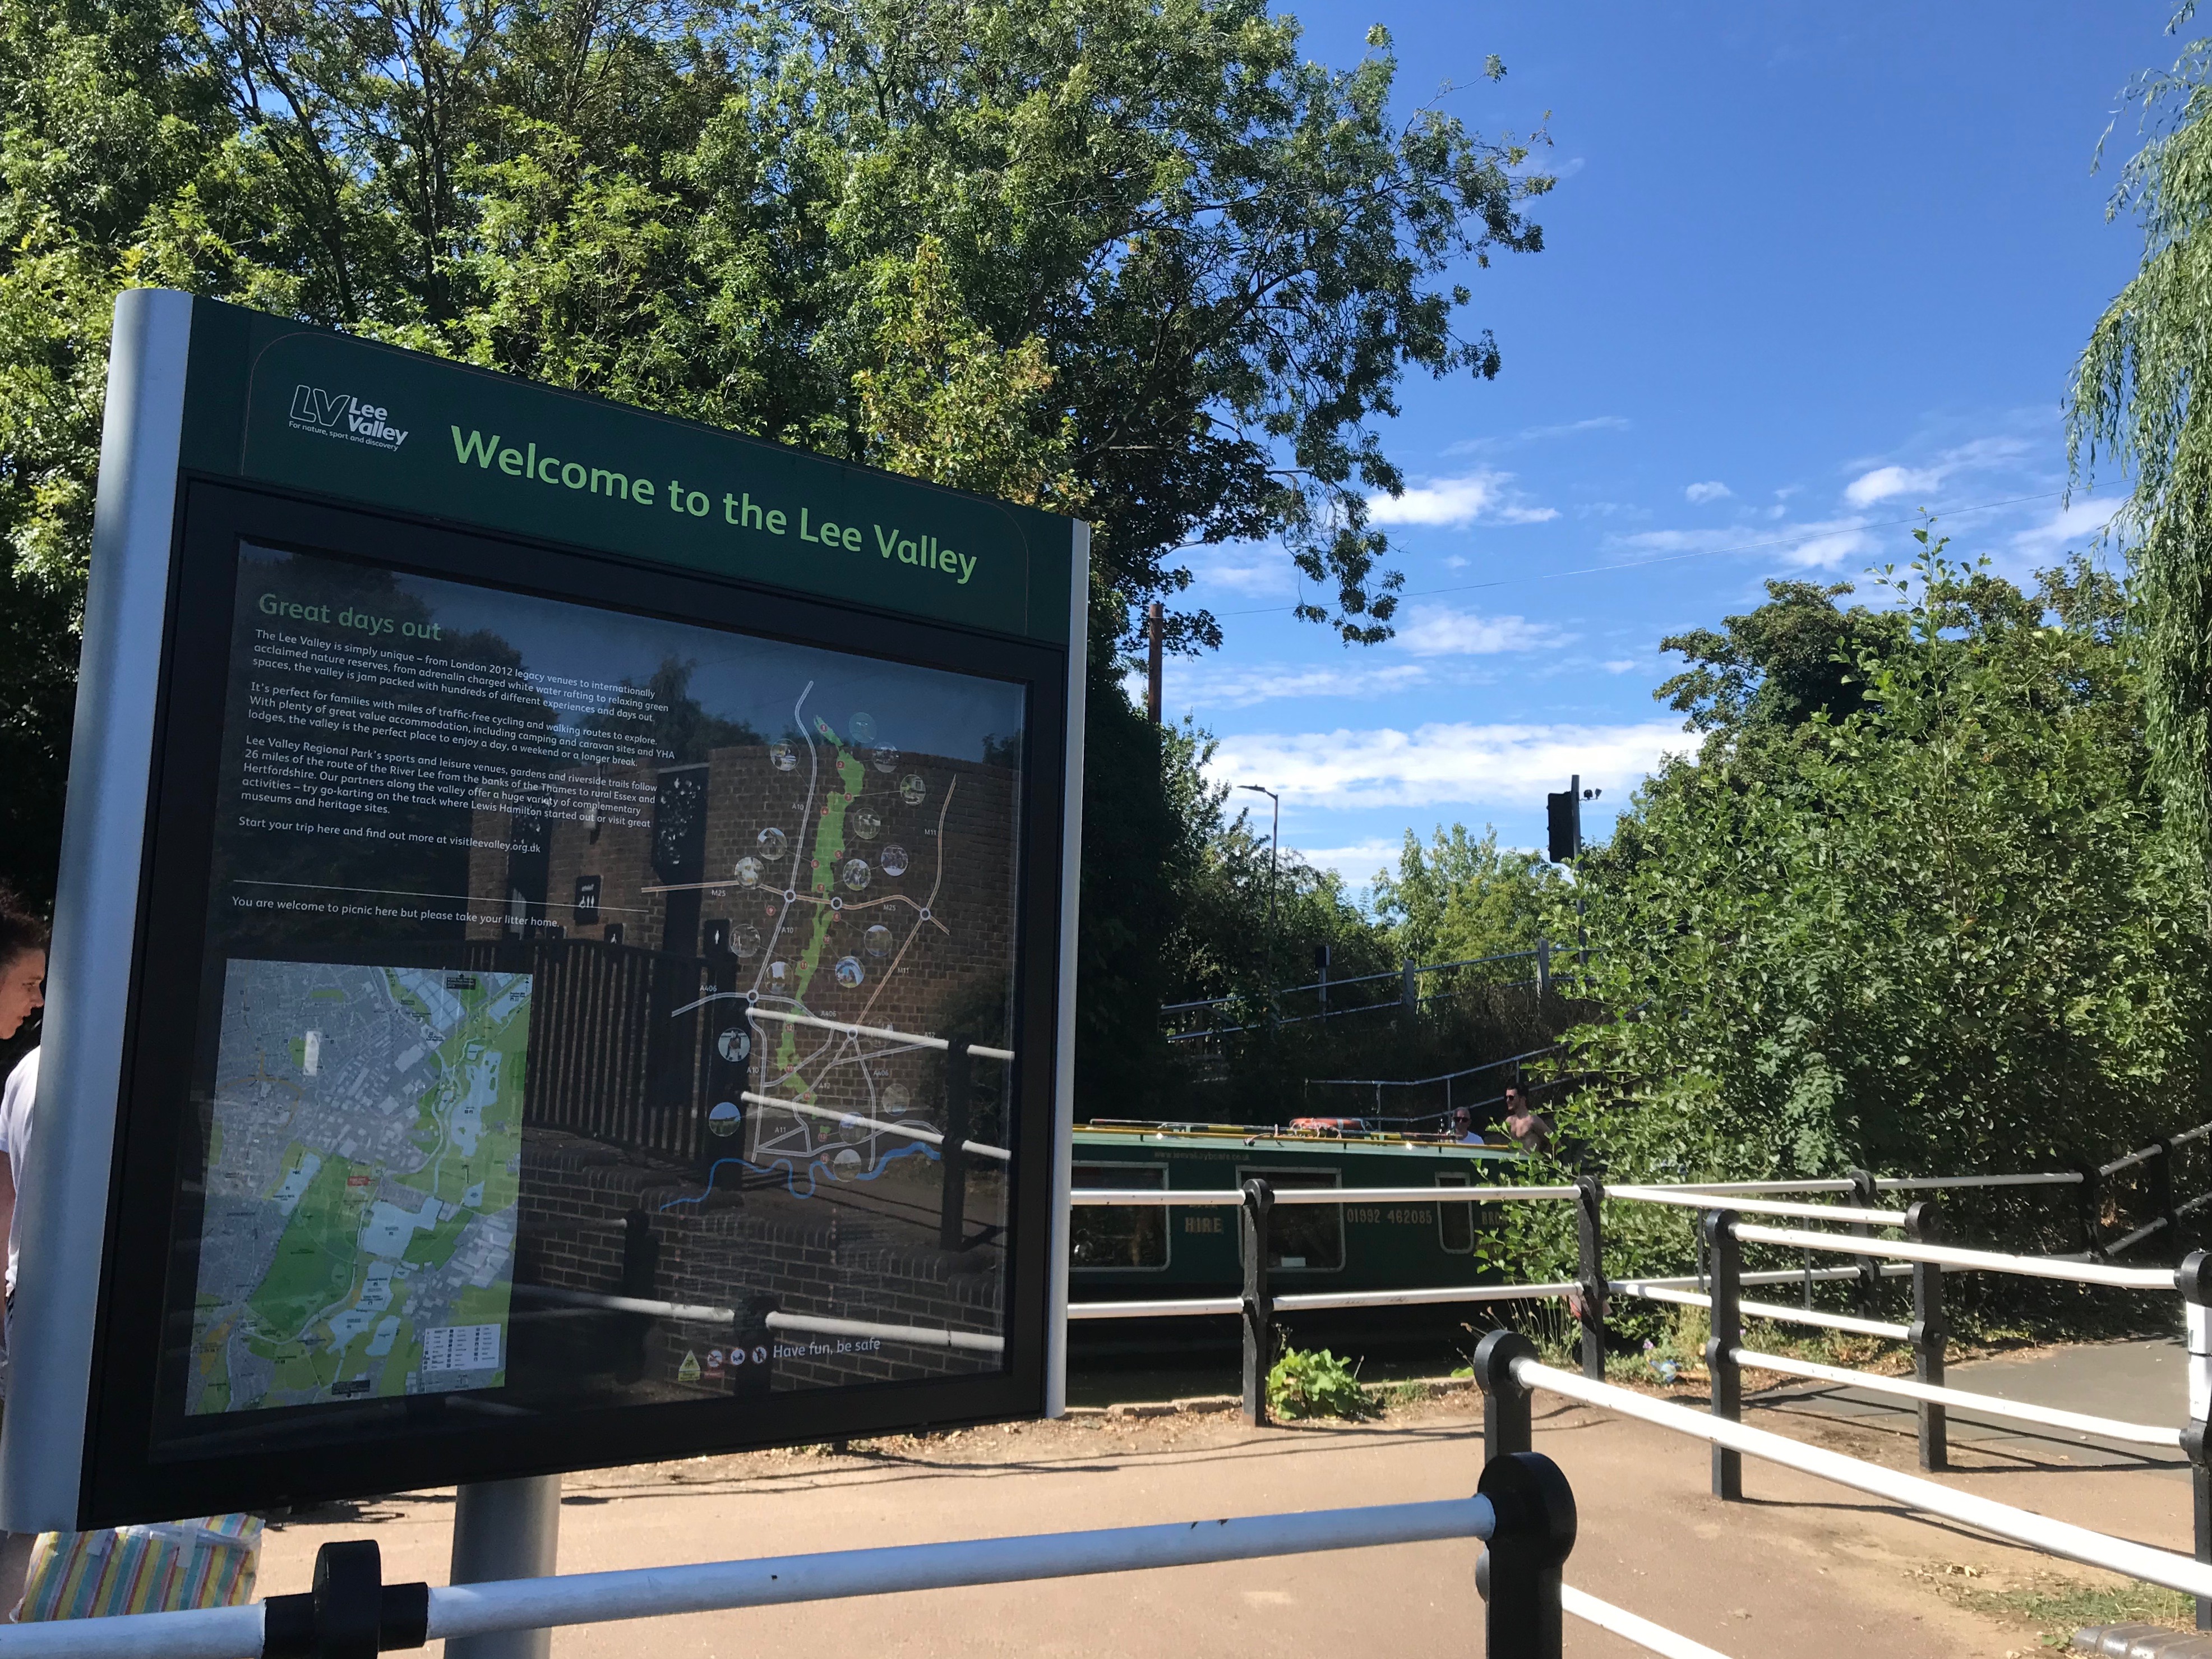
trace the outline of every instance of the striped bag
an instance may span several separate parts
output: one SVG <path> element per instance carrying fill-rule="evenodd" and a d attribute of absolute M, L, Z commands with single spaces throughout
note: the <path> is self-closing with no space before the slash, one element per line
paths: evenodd
<path fill-rule="evenodd" d="M 196 1520 L 125 1526 L 84 1532 L 41 1533 L 33 1547 L 23 1598 L 15 1618 L 25 1622 L 243 1604 L 252 1597 L 264 1522 L 255 1515 L 231 1514 Z"/>

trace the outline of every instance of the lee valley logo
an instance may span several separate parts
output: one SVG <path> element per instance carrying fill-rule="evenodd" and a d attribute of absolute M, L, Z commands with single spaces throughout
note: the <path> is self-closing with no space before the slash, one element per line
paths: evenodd
<path fill-rule="evenodd" d="M 334 394 L 302 384 L 296 387 L 289 417 L 292 428 L 346 440 L 396 452 L 410 434 L 389 424 L 387 410 L 349 394 Z"/>

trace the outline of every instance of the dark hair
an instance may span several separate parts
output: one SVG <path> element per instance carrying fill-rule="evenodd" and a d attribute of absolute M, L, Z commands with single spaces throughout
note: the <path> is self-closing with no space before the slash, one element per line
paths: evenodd
<path fill-rule="evenodd" d="M 12 964 L 19 957 L 32 951 L 45 951 L 49 941 L 49 931 L 45 922 L 28 908 L 12 887 L 0 881 L 0 964 Z"/>

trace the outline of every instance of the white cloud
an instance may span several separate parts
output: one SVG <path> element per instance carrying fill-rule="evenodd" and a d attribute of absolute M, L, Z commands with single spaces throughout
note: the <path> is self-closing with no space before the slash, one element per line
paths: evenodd
<path fill-rule="evenodd" d="M 1743 526 L 1642 532 L 1613 539 L 1609 545 L 1654 556 L 1654 560 L 1737 552 L 1765 554 L 1798 568 L 1833 567 L 1850 556 L 1871 551 L 1878 544 L 1867 532 L 1865 518 L 1851 518 L 1752 530 Z"/>
<path fill-rule="evenodd" d="M 1570 436 L 1590 431 L 1628 429 L 1632 423 L 1628 419 L 1616 416 L 1601 416 L 1568 422 L 1524 428 L 1504 436 L 1486 436 L 1460 441 L 1446 447 L 1443 452 L 1446 456 L 1474 453 L 1510 445 Z"/>
<path fill-rule="evenodd" d="M 1694 745 L 1678 722 L 1650 721 L 1624 726 L 1428 724 L 1409 733 L 1395 728 L 1305 733 L 1250 733 L 1223 738 L 1210 769 L 1216 779 L 1231 783 L 1261 782 L 1303 805 L 1334 808 L 1486 804 L 1533 805 L 1575 773 L 1623 798 L 1666 752 L 1685 752 Z"/>
<path fill-rule="evenodd" d="M 1799 532 L 1804 538 L 1785 550 L 1782 556 L 1784 563 L 1801 568 L 1833 568 L 1851 557 L 1867 555 L 1876 547 L 1876 539 L 1855 522 L 1800 527 Z"/>
<path fill-rule="evenodd" d="M 1334 871 L 1350 885 L 1364 887 L 1372 881 L 1378 872 L 1395 868 L 1401 849 L 1401 842 L 1376 839 L 1342 848 L 1311 849 L 1285 845 L 1285 852 L 1296 851 L 1297 855 L 1316 867 Z"/>
<path fill-rule="evenodd" d="M 1915 469 L 1893 465 L 1870 470 L 1852 481 L 1844 490 L 1844 498 L 1851 506 L 1864 507 L 1900 496 L 1929 493 L 1939 488 L 1948 474 L 1939 468 Z"/>
<path fill-rule="evenodd" d="M 2064 551 L 2086 549 L 2106 527 L 2123 504 L 2110 498 L 2081 498 L 2054 509 L 2044 521 L 2019 532 L 2010 539 L 2013 549 L 2034 559 L 2048 560 Z"/>
<path fill-rule="evenodd" d="M 1620 659 L 1605 661 L 1601 665 L 1607 672 L 1617 675 L 1629 672 L 1638 665 L 1634 659 Z"/>
<path fill-rule="evenodd" d="M 1899 465 L 1879 465 L 1860 474 L 1845 487 L 1844 498 L 1849 506 L 1862 507 L 1900 497 L 1929 495 L 1942 487 L 1954 474 L 1997 467 L 2015 461 L 2030 450 L 2027 440 L 2009 435 L 1975 439 L 1942 453 L 1927 465 L 1915 467 Z"/>
<path fill-rule="evenodd" d="M 1723 482 L 1715 480 L 1693 483 L 1685 488 L 1685 496 L 1691 504 L 1702 504 L 1731 496 L 1733 493 Z"/>
<path fill-rule="evenodd" d="M 1170 666 L 1163 699 L 1172 708 L 1236 708 L 1281 699 L 1315 696 L 1376 696 L 1414 688 L 1430 681 L 1431 670 L 1418 663 L 1366 662 L 1345 666 L 1263 664 L 1234 668 L 1217 659 Z"/>
<path fill-rule="evenodd" d="M 1548 521 L 1559 516 L 1555 508 L 1531 506 L 1512 485 L 1513 474 L 1486 468 L 1455 477 L 1434 479 L 1408 489 L 1397 497 L 1381 494 L 1369 498 L 1369 510 L 1374 523 L 1463 527 L 1479 522 L 1526 524 Z"/>
<path fill-rule="evenodd" d="M 1531 623 L 1518 615 L 1488 617 L 1443 605 L 1415 605 L 1398 629 L 1395 643 L 1417 656 L 1481 655 L 1537 649 L 1565 642 L 1569 637 L 1549 625 Z"/>
<path fill-rule="evenodd" d="M 1241 547 L 1234 549 L 1210 550 L 1192 559 L 1193 575 L 1200 586 L 1223 589 L 1242 595 L 1267 598 L 1294 596 L 1297 591 L 1296 572 L 1289 559 L 1279 552 L 1255 547 Z"/>

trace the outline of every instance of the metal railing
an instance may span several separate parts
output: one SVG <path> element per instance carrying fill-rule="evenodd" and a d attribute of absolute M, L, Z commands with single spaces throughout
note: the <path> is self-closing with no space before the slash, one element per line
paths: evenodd
<path fill-rule="evenodd" d="M 1576 1540 L 1573 1495 L 1554 1465 L 1532 1451 L 1486 1462 L 1475 1496 L 1437 1501 L 1229 1518 L 447 1585 L 383 1583 L 380 1549 L 372 1540 L 325 1545 L 318 1555 L 314 1591 L 235 1607 L 11 1626 L 3 1639 L 9 1659 L 343 1659 L 447 1640 L 665 1616 L 1438 1541 L 1480 1540 L 1488 1546 L 1477 1572 L 1486 1600 L 1487 1651 L 1499 1659 L 1560 1659 L 1563 1565 Z"/>
<path fill-rule="evenodd" d="M 2182 1451 L 2192 1468 L 2197 1560 L 2178 1578 L 2165 1552 L 2131 1555 L 2142 1547 L 2017 1511 L 2006 1530 L 1955 1508 L 1929 1510 L 2051 1552 L 2136 1575 L 2197 1596 L 2198 1628 L 2212 1630 L 2212 1451 L 2205 1445 L 2212 1396 L 2212 1259 L 2196 1250 L 2175 1267 L 2129 1267 L 2099 1261 L 1972 1249 L 1937 1243 L 1938 1217 L 1931 1203 L 1918 1200 L 1902 1218 L 1905 1239 L 1879 1240 L 1864 1235 L 1873 1218 L 1855 1206 L 1835 1206 L 1832 1215 L 1854 1232 L 1776 1227 L 1742 1219 L 1737 1206 L 1759 1201 L 1719 1195 L 1700 1217 L 1711 1277 L 1702 1295 L 1633 1280 L 1609 1280 L 1609 1290 L 1661 1301 L 1690 1301 L 1710 1310 L 1705 1355 L 1714 1444 L 1713 1492 L 1725 1500 L 1741 1497 L 1741 1454 L 1796 1443 L 1740 1429 L 1742 1372 L 1750 1369 L 1853 1388 L 1913 1402 L 1921 1468 L 1931 1473 L 1948 1468 L 1948 1413 L 1958 1411 Z M 2180 1295 L 2189 1349 L 2190 1422 L 2172 1428 L 2081 1413 L 1948 1387 L 1945 1376 L 1948 1332 L 1944 1281 L 1947 1271 L 1984 1273 L 2107 1289 Z M 1912 1319 L 1907 1326 L 1856 1320 L 1809 1307 L 1801 1310 L 1744 1300 L 1743 1246 L 1853 1256 L 1912 1279 Z M 1751 1317 L 1856 1331 L 1908 1345 L 1915 1370 L 1910 1380 L 1765 1352 L 1745 1343 L 1742 1321 Z M 1676 1195 L 1613 1190 L 1632 1200 L 1678 1202 Z M 1601 1356 L 1577 1385 L 1603 1389 Z M 1905 1489 L 1859 1482 L 1863 1489 L 1900 1497 Z M 1796 1464 L 1842 1480 L 1833 1468 Z"/>
<path fill-rule="evenodd" d="M 751 1326 L 766 1332 L 783 1331 L 894 1342 L 919 1347 L 1003 1354 L 1006 1342 L 1002 1335 L 946 1328 L 857 1320 L 833 1316 L 792 1313 L 775 1308 L 764 1298 L 755 1298 L 744 1307 L 696 1304 L 546 1285 L 515 1285 L 514 1293 L 523 1301 L 672 1320 L 678 1322 L 720 1326 Z"/>
<path fill-rule="evenodd" d="M 1865 1205 L 1816 1206 L 1674 1187 L 1606 1187 L 1586 1176 L 1571 1187 L 1273 1189 L 1255 1179 L 1234 1193 L 1096 1190 L 1074 1194 L 1077 1204 L 1237 1207 L 1247 1279 L 1242 1297 L 1073 1306 L 1072 1319 L 1168 1312 L 1241 1314 L 1246 1322 L 1248 1415 L 1265 1422 L 1264 1371 L 1254 1399 L 1255 1349 L 1278 1310 L 1571 1297 L 1583 1322 L 1585 1376 L 1543 1365 L 1524 1336 L 1495 1331 L 1478 1347 L 1474 1370 L 1485 1395 L 1485 1462 L 1476 1496 L 1458 1499 L 450 1585 L 385 1584 L 373 1540 L 325 1545 L 312 1592 L 241 1607 L 15 1626 L 0 1644 L 15 1659 L 343 1659 L 435 1641 L 641 1618 L 1449 1540 L 1486 1541 L 1476 1578 L 1487 1601 L 1488 1651 L 1500 1659 L 1559 1659 L 1564 1617 L 1578 1617 L 1661 1654 L 1716 1659 L 1711 1650 L 1562 1583 L 1574 1539 L 1573 1497 L 1556 1468 L 1534 1453 L 1529 1396 L 1538 1388 L 1708 1441 L 1717 1495 L 1740 1498 L 1744 1455 L 1789 1467 L 2027 1547 L 2171 1588 L 2197 1598 L 2200 1626 L 2212 1623 L 2212 1563 L 2112 1537 L 1741 1424 L 1741 1372 L 1759 1369 L 1911 1399 L 1922 1417 L 1923 1461 L 1942 1468 L 1942 1413 L 1957 1408 L 2185 1452 L 2196 1475 L 2200 1518 L 2212 1510 L 2203 1424 L 2212 1392 L 2212 1259 L 2197 1251 L 2173 1270 L 1967 1249 L 1934 1243 L 1935 1210 L 1923 1201 L 1900 1214 Z M 2175 1431 L 1981 1395 L 1943 1385 L 1942 1279 L 1946 1268 L 2181 1294 L 2188 1314 L 2194 1423 Z M 1376 1202 L 1576 1202 L 1582 1276 L 1574 1281 L 1273 1296 L 1267 1284 L 1267 1217 L 1275 1206 Z M 1745 1316 L 1830 1324 L 1841 1315 L 1742 1300 L 1743 1286 L 1858 1278 L 1856 1269 L 1744 1270 L 1743 1244 L 1862 1256 L 1913 1278 L 1915 1320 L 1878 1331 L 1913 1343 L 1921 1373 L 1909 1382 L 1761 1352 L 1741 1340 Z M 1711 1409 L 1702 1413 L 1603 1382 L 1603 1312 L 1610 1293 L 1693 1303 L 1711 1310 Z M 1698 1209 L 1711 1259 L 1695 1278 L 1613 1279 L 1604 1273 L 1600 1215 L 1604 1200 Z M 776 1328 L 1003 1351 L 1000 1339 L 981 1334 L 527 1287 L 538 1297 L 619 1311 Z M 1904 1231 L 1899 1241 L 1743 1222 L 1735 1211 Z M 1843 1190 L 1872 1190 L 1862 1176 Z"/>
<path fill-rule="evenodd" d="M 885 1121 L 835 1108 L 823 1108 L 793 1100 L 747 1091 L 739 1097 L 747 1103 L 788 1111 L 793 1114 L 844 1125 L 854 1125 L 942 1147 L 946 1139 L 942 1133 L 912 1123 Z M 963 1151 L 1006 1163 L 1012 1157 L 1009 1149 L 963 1138 L 959 1144 Z"/>
<path fill-rule="evenodd" d="M 1305 983 L 1162 1005 L 1159 1011 L 1163 1026 L 1188 1025 L 1191 1029 L 1165 1030 L 1169 1042 L 1188 1042 L 1376 1012 L 1416 1012 L 1423 1003 L 1462 993 L 1458 990 L 1424 992 L 1420 977 L 1515 962 L 1529 962 L 1533 970 L 1528 977 L 1512 980 L 1480 980 L 1474 983 L 1486 989 L 1534 989 L 1540 997 L 1549 995 L 1556 980 L 1553 961 L 1564 953 L 1582 958 L 1593 953 L 1583 948 L 1540 939 L 1534 949 L 1425 964 L 1406 958 L 1397 969 L 1325 978 Z M 1370 988 L 1393 982 L 1395 994 L 1377 999 L 1365 990 L 1357 991 L 1358 1000 L 1332 1007 L 1331 1000 L 1354 988 Z M 1285 999 L 1314 999 L 1314 1012 L 1284 1013 Z M 1239 1024 L 1224 1024 L 1218 1017 L 1226 1012 Z M 1256 1018 L 1246 1010 L 1264 1011 Z"/>
<path fill-rule="evenodd" d="M 1508 1067 L 1517 1068 L 1524 1063 L 1560 1052 L 1564 1045 L 1554 1043 L 1469 1067 L 1424 1078 L 1407 1079 L 1305 1079 L 1301 1086 L 1302 1106 L 1310 1107 L 1305 1093 L 1315 1086 L 1371 1089 L 1376 1092 L 1373 1121 L 1380 1124 L 1448 1123 L 1455 1107 L 1464 1105 L 1474 1110 L 1502 1103 L 1502 1094 L 1470 1100 L 1454 1099 L 1454 1085 L 1461 1080 Z M 1427 1088 L 1443 1085 L 1443 1105 L 1441 1113 L 1391 1115 L 1382 1114 L 1382 1091 Z M 1559 1079 L 1527 1085 L 1531 1093 L 1555 1086 Z"/>
<path fill-rule="evenodd" d="M 945 1053 L 950 1048 L 951 1041 L 944 1037 L 884 1027 L 836 1021 L 813 1016 L 750 1006 L 747 1011 L 748 1018 L 764 1019 L 853 1036 L 863 1036 Z M 1011 1049 L 972 1043 L 967 1045 L 968 1054 L 1011 1063 L 1016 1056 Z"/>
<path fill-rule="evenodd" d="M 2176 1270 L 2128 1267 L 2098 1260 L 2094 1237 L 2081 1258 L 2019 1256 L 1933 1243 L 1937 1212 L 1928 1200 L 1896 1211 L 1871 1202 L 1878 1192 L 2082 1184 L 2087 1170 L 1989 1176 L 1878 1177 L 1861 1170 L 1844 1178 L 1694 1184 L 1605 1183 L 1585 1175 L 1573 1185 L 1277 1188 L 1256 1176 L 1236 1189 L 1084 1188 L 1070 1194 L 1075 1207 L 1234 1208 L 1240 1212 L 1241 1294 L 1071 1303 L 1070 1322 L 1172 1317 L 1239 1317 L 1243 1326 L 1242 1409 L 1248 1422 L 1267 1423 L 1267 1374 L 1274 1359 L 1278 1316 L 1364 1309 L 1566 1299 L 1579 1326 L 1584 1372 L 1601 1380 L 1608 1334 L 1606 1308 L 1614 1295 L 1698 1308 L 1735 1322 L 1754 1317 L 1913 1345 L 1920 1386 L 1942 1387 L 1945 1334 L 1942 1316 L 1942 1269 L 2001 1271 L 2112 1288 L 2173 1290 Z M 1269 1260 L 1270 1214 L 1278 1206 L 1382 1204 L 1473 1205 L 1571 1200 L 1577 1206 L 1577 1279 L 1535 1284 L 1480 1284 L 1364 1291 L 1278 1292 Z M 1725 1238 L 1712 1238 L 1713 1267 L 1687 1278 L 1613 1277 L 1606 1271 L 1602 1211 L 1607 1200 L 1729 1213 Z M 1884 1278 L 1912 1278 L 1916 1315 L 1911 1323 L 1873 1317 L 1869 1297 Z M 1738 1254 L 1743 1243 L 1793 1249 L 1805 1257 L 1802 1269 L 1745 1272 Z M 1859 1283 L 1863 1306 L 1855 1314 L 1814 1306 L 1813 1286 L 1841 1279 Z M 1923 1453 L 1941 1467 L 1943 1405 L 1920 1399 Z M 1802 1220 L 1833 1220 L 1852 1234 L 1771 1227 L 1740 1220 L 1738 1212 Z M 1744 1286 L 1802 1285 L 1802 1306 L 1741 1298 Z M 2118 1163 L 2143 1166 L 2169 1148 L 2212 1134 L 2210 1125 L 2160 1140 Z M 1858 1204 L 1820 1204 L 1766 1195 L 1776 1193 L 1853 1193 Z M 1863 1268 L 1812 1267 L 1816 1250 L 1861 1256 Z M 1875 1228 L 1911 1237 L 1886 1241 L 1863 1236 Z M 2212 1353 L 2212 1324 L 2207 1324 L 2205 1350 Z"/>
<path fill-rule="evenodd" d="M 1528 1340 L 1516 1332 L 1493 1332 L 1479 1346 L 1474 1369 L 1486 1395 L 1486 1451 L 1489 1455 L 1509 1455 L 1533 1439 L 1533 1416 L 1526 1395 L 1540 1389 L 1711 1443 L 1719 1455 L 1751 1456 L 1810 1474 L 2038 1551 L 2159 1584 L 2201 1599 L 2212 1597 L 2212 1564 L 2106 1534 L 1734 1421 L 1543 1364 Z M 1491 1450 L 1489 1428 L 1496 1418 L 1499 1450 Z"/>

